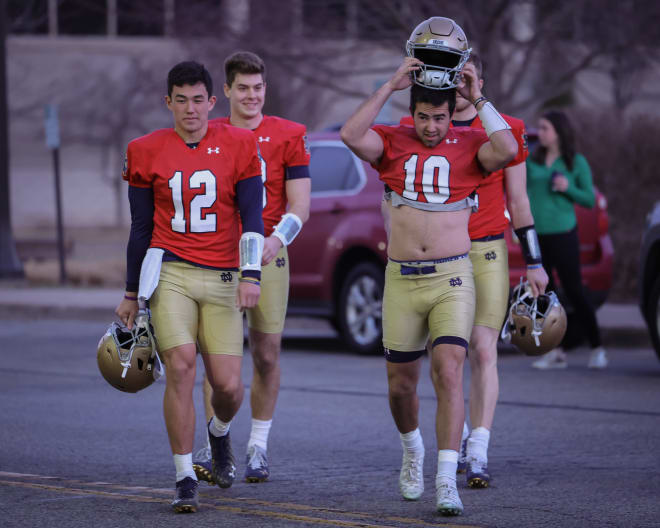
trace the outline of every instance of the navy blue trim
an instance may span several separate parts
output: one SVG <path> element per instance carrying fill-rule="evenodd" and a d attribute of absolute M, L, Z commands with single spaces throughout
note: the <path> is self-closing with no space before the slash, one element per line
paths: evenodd
<path fill-rule="evenodd" d="M 310 178 L 311 176 L 309 172 L 309 168 L 306 164 L 302 166 L 294 166 L 286 168 L 286 180 L 290 180 L 304 178 Z"/>
<path fill-rule="evenodd" d="M 400 270 L 400 275 L 424 275 L 431 274 L 436 272 L 436 266 L 422 266 L 424 267 L 409 266 L 401 263 Z"/>
<path fill-rule="evenodd" d="M 260 174 L 240 181 L 236 184 L 236 194 L 243 232 L 254 232 L 264 235 L 264 227 L 262 215 L 263 207 L 263 183 Z"/>
<path fill-rule="evenodd" d="M 487 242 L 491 241 L 500 240 L 504 238 L 504 233 L 498 233 L 500 234 L 490 235 L 474 239 L 471 239 L 472 242 Z"/>
<path fill-rule="evenodd" d="M 141 265 L 147 250 L 150 244 L 153 231 L 154 201 L 153 188 L 142 188 L 129 185 L 128 194 L 131 216 L 131 227 L 127 247 L 126 260 L 127 264 L 126 281 L 126 291 L 138 291 Z"/>
<path fill-rule="evenodd" d="M 426 349 L 415 351 L 403 352 L 405 351 L 398 351 L 386 348 L 384 348 L 384 355 L 386 360 L 391 363 L 408 363 L 416 360 L 420 358 L 426 351 Z"/>
<path fill-rule="evenodd" d="M 443 263 L 462 259 L 468 257 L 469 253 L 466 253 L 458 255 L 432 260 L 424 260 L 416 261 L 398 260 L 390 258 L 389 260 L 393 262 L 409 265 L 430 265 Z"/>
<path fill-rule="evenodd" d="M 433 341 L 433 347 L 434 347 L 440 344 L 448 344 L 462 346 L 467 352 L 468 346 L 468 342 L 464 339 L 460 337 L 456 336 L 440 336 Z"/>

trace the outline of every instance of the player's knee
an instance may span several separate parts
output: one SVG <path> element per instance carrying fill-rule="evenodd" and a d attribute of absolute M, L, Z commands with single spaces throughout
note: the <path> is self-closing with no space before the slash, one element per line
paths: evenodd
<path fill-rule="evenodd" d="M 496 364 L 497 352 L 496 344 L 494 344 L 488 340 L 478 340 L 470 344 L 469 352 L 468 356 L 471 368 L 487 368 Z"/>
<path fill-rule="evenodd" d="M 388 377 L 389 396 L 393 398 L 403 398 L 408 397 L 416 393 L 417 385 L 417 379 L 412 376 L 408 376 L 403 373 L 390 373 Z"/>
<path fill-rule="evenodd" d="M 256 348 L 252 355 L 254 367 L 257 372 L 261 375 L 266 375 L 276 370 L 279 364 L 279 346 L 271 343 L 266 346 L 262 346 L 257 352 Z"/>
<path fill-rule="evenodd" d="M 442 361 L 434 361 L 431 366 L 431 378 L 435 388 L 452 389 L 457 387 L 461 384 L 462 376 L 463 363 L 460 359 L 446 358 Z"/>
<path fill-rule="evenodd" d="M 213 391 L 214 397 L 220 397 L 223 399 L 231 399 L 236 398 L 243 388 L 243 384 L 239 375 L 234 376 L 228 376 L 211 384 Z"/>

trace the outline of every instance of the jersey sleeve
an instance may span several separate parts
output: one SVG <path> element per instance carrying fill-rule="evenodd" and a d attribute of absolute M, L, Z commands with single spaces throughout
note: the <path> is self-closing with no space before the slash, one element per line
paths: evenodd
<path fill-rule="evenodd" d="M 142 160 L 146 157 L 142 155 L 142 151 L 136 143 L 130 142 L 128 146 L 125 158 L 122 178 L 132 186 L 143 188 L 148 188 L 152 186 L 152 176 L 148 173 L 150 172 Z"/>
<path fill-rule="evenodd" d="M 512 132 L 518 144 L 518 152 L 514 159 L 506 167 L 511 167 L 519 164 L 525 162 L 529 154 L 526 130 L 524 123 L 520 120 L 516 119 L 511 121 Z"/>
<path fill-rule="evenodd" d="M 302 126 L 296 128 L 296 129 L 287 142 L 284 154 L 284 167 L 306 166 L 309 165 L 310 159 L 310 150 L 305 127 L 301 125 Z"/>
<path fill-rule="evenodd" d="M 383 125 L 375 125 L 370 129 L 377 133 L 381 138 L 383 142 L 383 153 L 380 159 L 377 163 L 371 163 L 372 167 L 378 170 L 378 168 L 382 166 L 384 162 L 388 157 L 391 150 L 391 140 L 390 127 Z"/>
<path fill-rule="evenodd" d="M 257 144 L 253 137 L 243 139 L 244 148 L 242 149 L 243 155 L 238 159 L 239 164 L 237 172 L 237 181 L 243 180 L 257 175 L 261 175 L 261 163 L 258 153 Z"/>

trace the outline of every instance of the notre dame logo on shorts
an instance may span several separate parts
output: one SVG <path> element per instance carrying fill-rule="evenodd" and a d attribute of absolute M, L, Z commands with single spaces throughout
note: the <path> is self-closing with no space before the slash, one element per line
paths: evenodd
<path fill-rule="evenodd" d="M 495 251 L 490 251 L 484 254 L 485 258 L 485 259 L 491 261 L 489 260 L 494 260 L 498 257 L 497 256 Z"/>
<path fill-rule="evenodd" d="M 450 286 L 454 287 L 463 285 L 462 284 L 462 281 L 460 277 L 455 277 L 457 278 L 451 278 L 449 281 Z"/>
<path fill-rule="evenodd" d="M 221 280 L 224 282 L 231 282 L 233 278 L 232 273 L 230 272 L 222 272 L 221 275 Z"/>
<path fill-rule="evenodd" d="M 286 263 L 285 258 L 281 257 L 276 259 L 276 266 L 279 268 L 284 267 Z"/>

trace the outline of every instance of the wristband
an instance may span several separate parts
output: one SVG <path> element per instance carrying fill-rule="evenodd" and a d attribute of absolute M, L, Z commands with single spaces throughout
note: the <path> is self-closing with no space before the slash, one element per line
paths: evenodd
<path fill-rule="evenodd" d="M 276 225 L 272 234 L 280 240 L 283 246 L 288 246 L 296 237 L 302 228 L 303 223 L 299 217 L 293 213 L 286 213 L 282 218 L 280 222 Z"/>
<path fill-rule="evenodd" d="M 477 112 L 479 117 L 486 132 L 489 138 L 495 132 L 503 130 L 511 130 L 510 126 L 499 113 L 490 102 L 486 102 Z"/>
<path fill-rule="evenodd" d="M 139 299 L 135 296 L 124 295 L 124 299 L 132 301 L 136 301 Z"/>
<path fill-rule="evenodd" d="M 264 244 L 264 238 L 262 234 L 254 232 L 244 232 L 241 236 L 239 243 L 239 267 L 241 271 L 250 270 L 260 271 Z"/>
<path fill-rule="evenodd" d="M 515 229 L 514 231 L 520 242 L 524 259 L 527 265 L 541 264 L 542 260 L 541 256 L 541 252 L 538 240 L 538 236 L 536 232 L 533 224 L 531 225 Z"/>
<path fill-rule="evenodd" d="M 527 269 L 529 270 L 538 269 L 543 267 L 541 263 L 537 263 L 539 264 L 531 264 L 527 265 Z"/>
<path fill-rule="evenodd" d="M 241 277 L 240 279 L 239 277 L 239 282 L 245 282 L 254 284 L 258 286 L 260 286 L 260 280 L 251 278 L 252 277 Z"/>
<path fill-rule="evenodd" d="M 472 103 L 474 105 L 475 109 L 479 103 L 483 101 L 486 101 L 487 103 L 487 98 L 484 96 L 482 96 L 478 98 Z"/>

